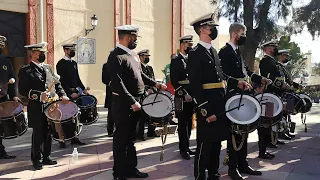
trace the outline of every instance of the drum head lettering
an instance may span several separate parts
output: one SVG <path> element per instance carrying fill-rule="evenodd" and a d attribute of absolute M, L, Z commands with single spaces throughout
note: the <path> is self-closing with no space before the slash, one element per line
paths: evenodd
<path fill-rule="evenodd" d="M 46 108 L 45 113 L 48 118 L 53 120 L 60 121 L 66 120 L 71 118 L 75 116 L 78 112 L 78 106 L 74 103 L 70 101 L 66 104 L 63 104 L 62 101 L 58 101 L 51 104 L 47 107 Z"/>
<path fill-rule="evenodd" d="M 142 108 L 146 114 L 147 114 L 152 117 L 159 118 L 164 117 L 168 115 L 172 112 L 173 107 L 173 103 L 171 99 L 166 95 L 159 93 L 158 95 L 155 93 L 151 93 L 153 94 L 149 94 L 142 102 Z M 151 103 L 155 102 L 154 103 L 154 104 Z"/>
<path fill-rule="evenodd" d="M 244 104 L 238 109 L 236 109 L 227 113 L 226 114 L 226 115 L 232 122 L 243 125 L 251 124 L 252 123 L 259 119 L 261 112 L 261 107 L 259 103 L 254 97 L 247 95 L 242 95 L 241 105 Z M 233 96 L 227 100 L 226 105 L 225 104 L 226 111 L 230 110 L 239 106 L 241 95 L 238 94 Z"/>
<path fill-rule="evenodd" d="M 96 104 L 97 100 L 92 96 L 80 96 L 76 101 L 77 105 L 80 107 L 86 107 L 91 106 Z"/>
<path fill-rule="evenodd" d="M 4 118 L 3 119 L 13 116 L 14 116 L 18 114 L 23 111 L 24 107 L 23 104 L 19 103 L 20 102 L 10 101 L 7 101 L 0 103 L 0 118 Z"/>
<path fill-rule="evenodd" d="M 281 98 L 273 94 L 269 93 L 264 93 L 262 97 L 262 94 L 259 94 L 255 96 L 256 98 L 260 103 L 261 104 L 263 104 L 267 102 L 270 102 L 274 104 L 273 117 L 275 117 L 279 115 L 283 110 L 283 104 Z"/>

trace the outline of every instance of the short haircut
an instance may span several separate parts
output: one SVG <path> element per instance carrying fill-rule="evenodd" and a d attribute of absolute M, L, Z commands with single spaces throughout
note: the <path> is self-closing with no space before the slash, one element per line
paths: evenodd
<path fill-rule="evenodd" d="M 234 23 L 230 25 L 229 30 L 229 32 L 230 36 L 233 32 L 237 33 L 241 30 L 247 31 L 245 30 L 247 29 L 246 26 L 240 23 Z"/>
<path fill-rule="evenodd" d="M 123 39 L 126 35 L 129 35 L 127 34 L 118 33 L 118 37 L 119 39 Z"/>
<path fill-rule="evenodd" d="M 198 36 L 199 34 L 200 36 L 200 32 L 201 26 L 198 26 L 194 27 L 194 29 Z"/>

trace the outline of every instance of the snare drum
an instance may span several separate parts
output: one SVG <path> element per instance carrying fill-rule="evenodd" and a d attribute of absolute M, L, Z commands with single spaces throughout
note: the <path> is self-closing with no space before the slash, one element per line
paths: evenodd
<path fill-rule="evenodd" d="M 304 105 L 300 110 L 301 113 L 306 113 L 310 111 L 312 106 L 312 100 L 310 96 L 305 93 L 300 93 L 299 96 L 302 100 L 304 100 L 305 105 L 304 103 Z"/>
<path fill-rule="evenodd" d="M 82 128 L 82 124 L 80 124 L 78 119 L 79 111 L 78 105 L 71 101 L 70 100 L 68 104 L 63 104 L 61 100 L 50 103 L 47 107 L 46 105 L 45 110 L 44 112 L 47 118 L 49 126 L 52 131 L 52 135 L 54 140 L 62 142 L 70 140 L 81 133 Z"/>
<path fill-rule="evenodd" d="M 304 103 L 302 99 L 296 94 L 292 92 L 286 92 L 282 94 L 282 99 L 285 105 L 284 111 L 288 114 L 292 114 L 294 115 L 300 112 L 304 105 Z"/>
<path fill-rule="evenodd" d="M 6 101 L 1 103 L 0 104 L 0 137 L 4 139 L 10 139 L 15 138 L 22 135 L 26 132 L 28 127 L 27 124 L 23 109 L 24 109 L 23 103 L 19 103 L 14 101 Z"/>
<path fill-rule="evenodd" d="M 98 120 L 97 105 L 97 100 L 94 96 L 90 95 L 83 95 L 79 97 L 75 100 L 75 101 L 78 106 L 79 107 L 81 112 L 80 117 L 80 123 L 82 123 L 84 125 L 89 125 L 96 122 Z"/>
<path fill-rule="evenodd" d="M 258 120 L 261 114 L 261 107 L 258 101 L 255 97 L 248 95 L 242 95 L 242 100 L 240 94 L 235 94 L 228 99 L 225 106 L 226 110 L 227 111 L 231 109 L 235 108 L 239 106 L 240 98 L 241 100 L 240 106 L 241 105 L 239 109 L 236 109 L 226 113 L 226 115 L 231 122 L 232 120 L 232 131 L 238 134 L 247 134 L 254 131 L 259 125 L 259 120 Z"/>
<path fill-rule="evenodd" d="M 142 100 L 142 105 L 141 103 L 142 109 L 143 111 L 153 119 L 165 121 L 169 121 L 171 119 L 167 117 L 173 116 L 172 115 L 173 107 L 173 100 L 167 95 L 164 93 L 159 92 L 155 93 L 152 93 L 148 95 Z M 162 123 L 167 123 L 165 122 L 164 122 Z"/>
<path fill-rule="evenodd" d="M 261 94 L 258 94 L 255 96 L 258 101 L 259 101 L 261 106 L 262 106 L 261 120 L 260 124 L 263 126 L 268 126 L 272 125 L 272 126 L 276 124 L 280 121 L 281 121 L 283 112 L 283 103 L 281 99 L 281 98 L 274 94 L 270 93 L 265 93 Z M 265 111 L 266 103 L 274 104 L 273 105 L 273 110 L 272 117 L 267 116 Z"/>

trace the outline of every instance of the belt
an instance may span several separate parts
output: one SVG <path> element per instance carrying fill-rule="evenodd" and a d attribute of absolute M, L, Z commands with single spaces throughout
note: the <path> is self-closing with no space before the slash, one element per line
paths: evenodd
<path fill-rule="evenodd" d="M 183 81 L 179 81 L 177 82 L 181 85 L 190 84 L 190 81 L 188 80 L 181 80 Z"/>
<path fill-rule="evenodd" d="M 73 91 L 77 90 L 77 88 L 68 88 Z"/>
<path fill-rule="evenodd" d="M 226 86 L 226 82 L 225 81 L 221 81 L 223 82 L 213 83 L 202 84 L 203 89 L 210 89 L 225 88 Z"/>
<path fill-rule="evenodd" d="M 236 80 L 241 81 L 245 81 L 250 82 L 251 78 L 250 77 L 247 77 L 243 78 L 236 78 Z"/>
<path fill-rule="evenodd" d="M 281 81 L 285 81 L 285 77 L 276 77 L 276 79 Z"/>

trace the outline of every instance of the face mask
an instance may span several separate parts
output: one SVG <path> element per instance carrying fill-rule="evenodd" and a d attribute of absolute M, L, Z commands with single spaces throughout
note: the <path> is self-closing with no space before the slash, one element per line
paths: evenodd
<path fill-rule="evenodd" d="M 145 58 L 144 63 L 146 64 L 151 60 L 149 58 Z"/>
<path fill-rule="evenodd" d="M 188 48 L 184 51 L 188 54 L 192 48 L 191 47 L 186 47 Z"/>
<path fill-rule="evenodd" d="M 74 57 L 75 55 L 75 51 L 71 51 L 69 55 L 70 57 Z"/>
<path fill-rule="evenodd" d="M 40 54 L 38 60 L 40 63 L 44 62 L 46 57 L 45 58 L 45 54 Z"/>
<path fill-rule="evenodd" d="M 237 41 L 237 45 L 240 46 L 244 45 L 247 39 L 247 37 L 245 36 L 240 36 L 240 37 Z"/>
<path fill-rule="evenodd" d="M 289 59 L 284 59 L 283 63 L 285 64 L 289 62 Z"/>
<path fill-rule="evenodd" d="M 213 27 L 211 30 L 211 34 L 210 32 L 209 37 L 213 40 L 217 38 L 218 32 L 216 27 Z"/>
<path fill-rule="evenodd" d="M 278 48 L 274 48 L 273 53 L 274 57 L 278 55 Z"/>
<path fill-rule="evenodd" d="M 130 41 L 129 45 L 128 43 L 128 48 L 131 50 L 135 49 L 137 46 L 137 41 L 136 40 L 134 41 Z"/>

